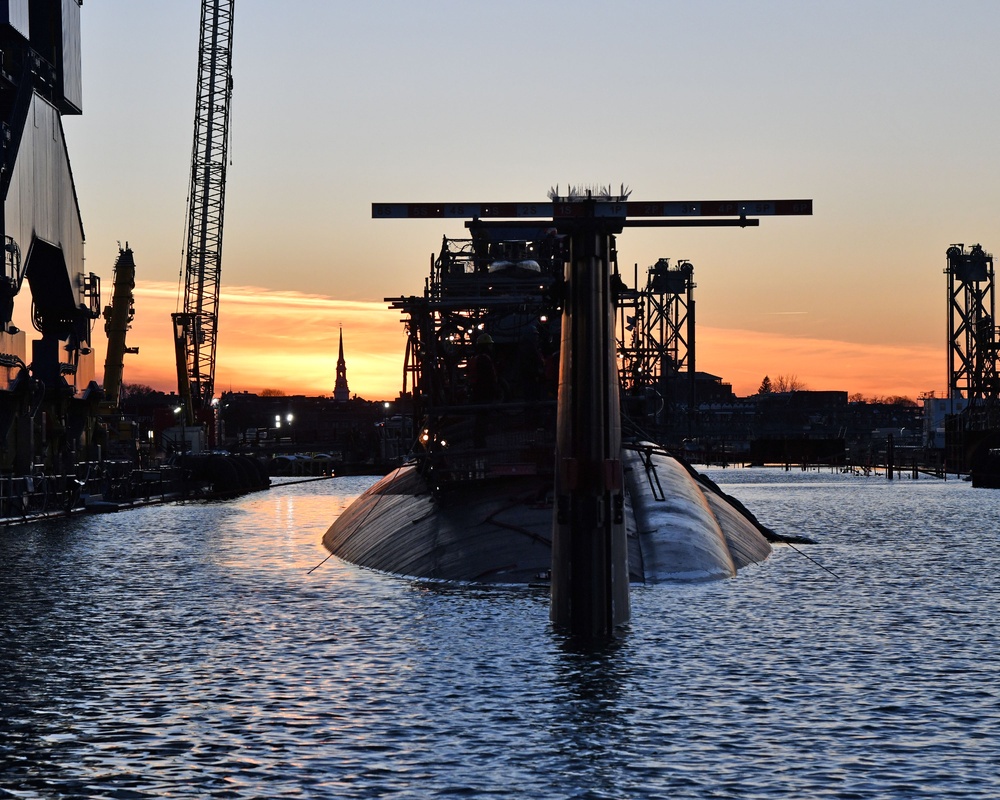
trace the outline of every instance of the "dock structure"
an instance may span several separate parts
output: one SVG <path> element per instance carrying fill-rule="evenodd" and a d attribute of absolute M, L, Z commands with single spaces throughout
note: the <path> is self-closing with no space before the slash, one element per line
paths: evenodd
<path fill-rule="evenodd" d="M 629 571 L 625 516 L 625 495 L 615 329 L 616 298 L 612 279 L 616 237 L 627 227 L 757 227 L 759 216 L 812 214 L 812 200 L 693 202 L 629 202 L 626 191 L 571 191 L 564 197 L 553 191 L 550 203 L 373 203 L 372 214 L 375 219 L 464 218 L 471 229 L 500 228 L 514 233 L 529 227 L 552 229 L 570 240 L 563 268 L 554 480 L 555 499 L 551 527 L 551 622 L 574 635 L 591 638 L 609 636 L 629 621 Z"/>

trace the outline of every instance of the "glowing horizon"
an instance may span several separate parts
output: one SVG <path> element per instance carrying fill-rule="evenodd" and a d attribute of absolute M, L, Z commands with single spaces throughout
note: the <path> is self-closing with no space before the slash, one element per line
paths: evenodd
<path fill-rule="evenodd" d="M 280 390 L 287 395 L 332 396 L 341 328 L 343 332 L 348 381 L 352 395 L 371 400 L 394 399 L 401 390 L 406 339 L 401 315 L 382 301 L 346 300 L 288 290 L 278 291 L 248 285 L 222 288 L 217 359 L 216 392 Z M 945 384 L 944 349 L 921 345 L 871 344 L 699 325 L 696 346 L 696 368 L 728 382 L 739 397 L 755 394 L 764 376 L 793 376 L 809 390 L 839 390 L 867 396 L 906 396 L 916 399 L 922 393 L 939 389 Z M 128 336 L 128 345 L 141 348 L 139 354 L 126 356 L 124 383 L 148 385 L 163 392 L 176 392 L 176 374 L 169 319 L 176 306 L 176 286 L 162 281 L 138 281 L 135 290 L 136 317 Z M 103 374 L 105 342 L 99 325 L 94 325 L 99 376 Z"/>
<path fill-rule="evenodd" d="M 222 288 L 220 295 L 215 394 L 231 390 L 259 393 L 265 390 L 278 390 L 290 395 L 324 396 L 333 394 L 340 332 L 343 328 L 349 384 L 353 395 L 370 399 L 389 399 L 397 396 L 402 384 L 402 355 L 405 349 L 405 331 L 396 312 L 389 312 L 385 302 L 341 300 L 319 295 L 244 286 Z M 144 384 L 163 391 L 176 391 L 176 370 L 170 330 L 170 315 L 176 307 L 176 287 L 165 282 L 137 281 L 135 292 L 136 318 L 128 335 L 129 346 L 139 346 L 140 354 L 126 357 L 124 383 Z M 382 311 L 378 324 L 371 324 L 371 317 Z"/>

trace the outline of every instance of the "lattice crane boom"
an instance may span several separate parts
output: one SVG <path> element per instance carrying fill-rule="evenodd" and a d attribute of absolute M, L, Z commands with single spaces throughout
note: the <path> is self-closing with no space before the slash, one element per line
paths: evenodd
<path fill-rule="evenodd" d="M 226 178 L 232 89 L 231 62 L 234 0 L 203 0 L 202 5 L 196 102 L 188 211 L 183 295 L 178 304 L 181 310 L 173 315 L 179 393 L 184 403 L 188 424 L 194 424 L 196 411 L 210 406 L 214 392 L 214 385 Z"/>

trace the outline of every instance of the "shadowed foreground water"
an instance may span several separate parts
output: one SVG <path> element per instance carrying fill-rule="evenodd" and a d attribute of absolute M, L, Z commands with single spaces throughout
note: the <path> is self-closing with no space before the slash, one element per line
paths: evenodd
<path fill-rule="evenodd" d="M 310 573 L 327 555 L 319 542 L 330 521 L 372 479 L 350 478 L 278 488 L 225 504 L 189 504 L 0 529 L 0 797 L 39 798 L 277 797 L 732 798 L 988 798 L 1000 796 L 1000 695 L 997 645 L 1000 494 L 955 481 L 881 479 L 769 470 L 716 470 L 708 473 L 777 530 L 813 536 L 820 543 L 799 548 L 837 577 L 787 547 L 731 581 L 635 588 L 632 625 L 621 641 L 602 648 L 577 648 L 550 629 L 545 592 L 433 586 L 373 573 L 331 559 Z"/>

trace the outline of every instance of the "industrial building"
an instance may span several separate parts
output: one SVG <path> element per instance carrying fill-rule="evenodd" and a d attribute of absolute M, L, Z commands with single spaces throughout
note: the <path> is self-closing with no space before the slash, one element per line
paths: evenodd
<path fill-rule="evenodd" d="M 0 420 L 0 471 L 21 476 L 37 469 L 72 475 L 79 461 L 95 457 L 95 413 L 99 400 L 91 341 L 93 324 L 100 314 L 100 283 L 96 275 L 84 271 L 84 230 L 62 125 L 62 116 L 82 113 L 80 26 L 81 0 L 10 0 L 0 6 L 0 121 L 0 186 L 3 198 L 0 226 L 4 244 L 4 274 L 0 286 Z M 38 338 L 31 339 L 12 323 L 15 306 L 31 306 L 31 321 Z"/>

